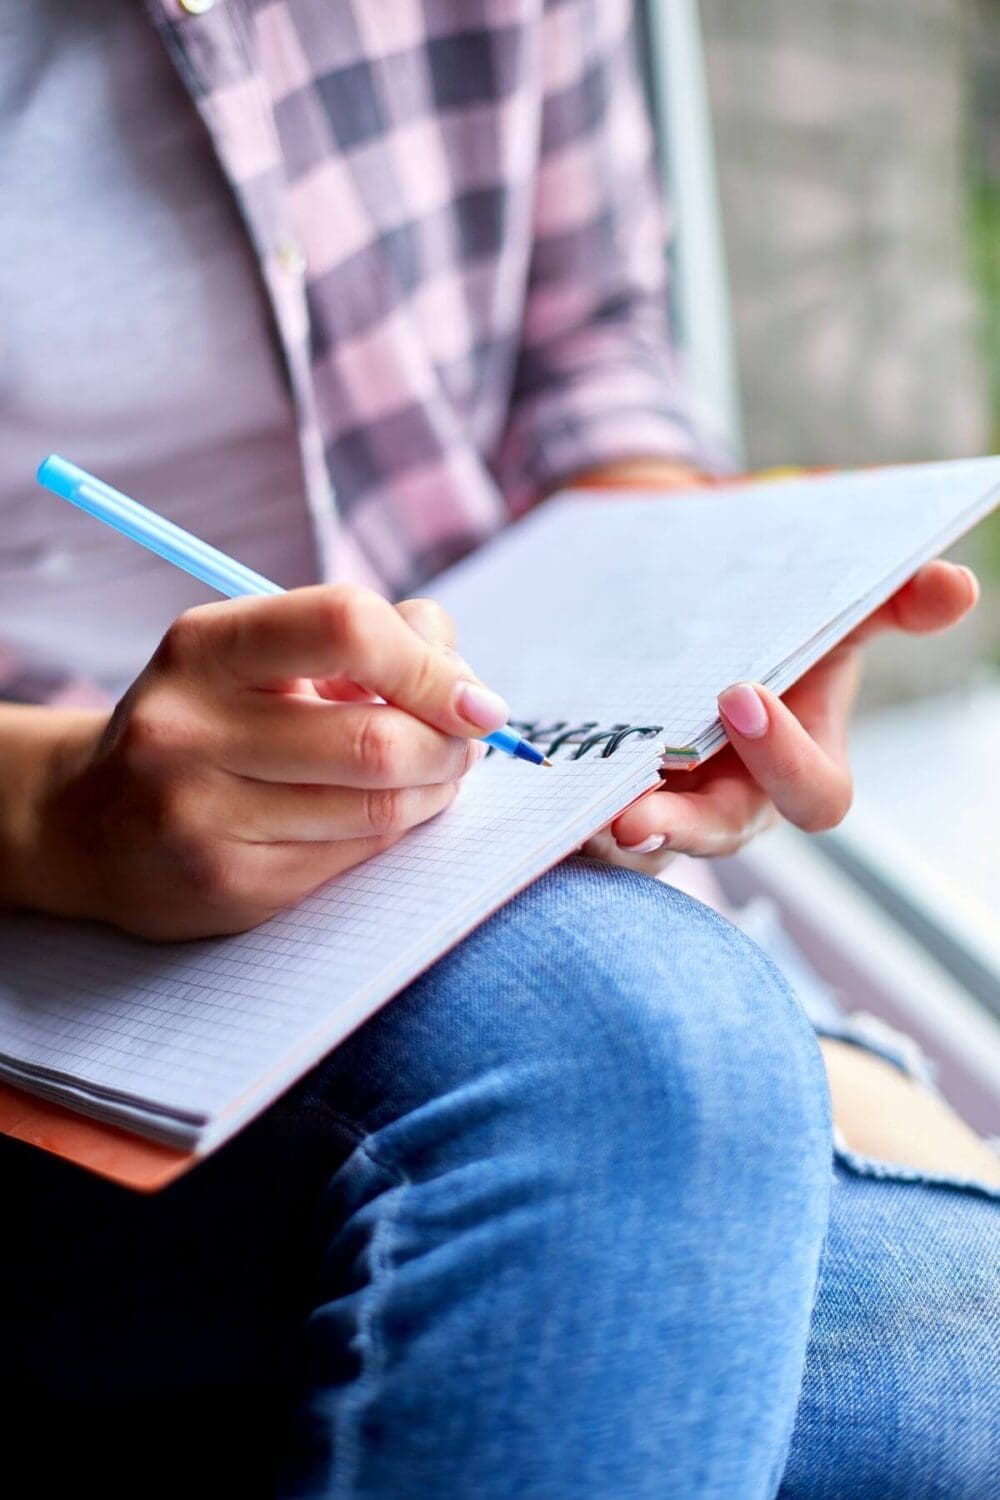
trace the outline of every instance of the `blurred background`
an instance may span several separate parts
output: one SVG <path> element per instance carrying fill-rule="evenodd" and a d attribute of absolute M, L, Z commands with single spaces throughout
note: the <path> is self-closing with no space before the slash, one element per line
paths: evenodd
<path fill-rule="evenodd" d="M 706 408 L 721 413 L 744 468 L 855 466 L 1000 453 L 1000 0 L 645 0 L 643 42 L 664 178 L 677 215 L 673 288 L 675 321 Z M 841 831 L 804 846 L 787 829 L 738 862 L 733 887 L 745 897 L 766 888 L 833 985 L 917 1033 L 942 1064 L 946 1085 L 984 1129 L 1000 1129 L 1000 513 L 954 549 L 982 577 L 982 607 L 953 634 L 921 642 L 889 637 L 872 648 L 854 740 L 857 802 Z"/>
<path fill-rule="evenodd" d="M 752 469 L 786 463 L 835 466 L 957 457 L 1000 451 L 1000 0 L 702 0 L 706 65 L 733 310 L 746 459 Z M 976 620 L 933 653 L 882 652 L 867 691 L 880 702 L 954 683 L 981 663 L 1000 666 L 1000 589 L 992 588 Z M 1000 515 L 964 549 L 967 558 L 1000 582 Z"/>

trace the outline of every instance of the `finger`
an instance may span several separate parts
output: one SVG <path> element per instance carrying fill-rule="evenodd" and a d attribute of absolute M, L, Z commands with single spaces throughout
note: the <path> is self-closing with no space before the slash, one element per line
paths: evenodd
<path fill-rule="evenodd" d="M 743 772 L 724 776 L 692 792 L 654 790 L 635 803 L 612 824 L 611 831 L 619 847 L 627 853 L 644 854 L 667 848 L 673 851 L 703 857 L 719 856 L 735 852 L 773 820 L 773 811 L 763 790 Z"/>
<path fill-rule="evenodd" d="M 454 623 L 446 611 L 436 601 L 426 598 L 415 598 L 402 601 L 396 605 L 397 612 L 411 628 L 428 644 L 454 651 L 456 644 L 456 631 Z"/>
<path fill-rule="evenodd" d="M 719 698 L 719 709 L 730 743 L 750 774 L 785 818 L 809 832 L 833 827 L 845 816 L 851 802 L 851 781 L 848 767 L 817 743 L 779 698 L 760 686 L 741 682 L 726 690 Z"/>
<path fill-rule="evenodd" d="M 372 591 L 344 584 L 297 589 L 281 595 L 234 600 L 189 611 L 170 629 L 159 654 L 161 666 L 172 662 L 182 670 L 223 673 L 238 684 L 259 687 L 301 678 L 328 680 L 342 676 L 448 734 L 479 735 L 502 726 L 510 715 L 505 701 L 469 675 L 462 661 L 423 642 L 392 605 Z"/>
<path fill-rule="evenodd" d="M 253 794 L 245 795 L 249 784 L 243 781 L 238 823 L 242 839 L 254 843 L 327 842 L 397 836 L 437 815 L 455 800 L 460 784 L 456 782 L 415 787 L 356 790 L 315 785 L 301 786 L 253 783 Z"/>
<path fill-rule="evenodd" d="M 420 598 L 400 602 L 396 607 L 397 611 L 411 628 L 428 644 L 448 654 L 453 662 L 467 677 L 474 678 L 476 674 L 456 649 L 457 634 L 454 622 L 448 614 L 436 601 Z"/>
<path fill-rule="evenodd" d="M 483 756 L 486 748 L 481 741 L 446 735 L 399 709 L 383 704 L 330 704 L 319 699 L 263 694 L 247 694 L 220 733 L 218 764 L 234 775 L 265 782 L 358 788 L 398 788 L 457 782 Z"/>
<path fill-rule="evenodd" d="M 846 643 L 858 645 L 887 630 L 896 629 L 911 633 L 931 633 L 949 628 L 957 623 L 979 601 L 979 584 L 974 573 L 967 567 L 939 559 L 925 565 L 882 606 L 852 632 Z"/>
<path fill-rule="evenodd" d="M 256 845 L 252 852 L 258 857 L 255 869 L 255 880 L 245 896 L 245 903 L 254 909 L 251 922 L 240 925 L 253 925 L 298 902 L 318 888 L 394 845 L 401 835 L 386 836 L 329 842 L 297 842 Z"/>
<path fill-rule="evenodd" d="M 339 675 L 332 678 L 316 680 L 313 685 L 318 696 L 328 701 L 339 702 L 377 702 L 377 695 L 343 675 Z"/>
<path fill-rule="evenodd" d="M 439 649 L 453 651 L 455 643 L 455 629 L 449 615 L 434 600 L 420 598 L 403 601 L 396 605 L 397 612 L 422 640 Z M 368 689 L 344 676 L 339 676 L 314 683 L 320 696 L 332 701 L 371 701 L 373 696 Z"/>
<path fill-rule="evenodd" d="M 853 647 L 841 646 L 830 653 L 812 668 L 790 689 L 783 695 L 783 703 L 813 739 L 836 760 L 846 762 L 846 740 L 852 706 L 860 683 L 862 653 Z"/>

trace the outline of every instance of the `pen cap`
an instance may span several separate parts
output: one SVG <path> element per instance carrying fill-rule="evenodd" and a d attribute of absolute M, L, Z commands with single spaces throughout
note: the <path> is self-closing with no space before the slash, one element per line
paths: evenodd
<path fill-rule="evenodd" d="M 68 500 L 74 498 L 83 473 L 77 467 L 56 454 L 49 454 L 38 467 L 37 474 L 38 482 L 44 487 Z"/>

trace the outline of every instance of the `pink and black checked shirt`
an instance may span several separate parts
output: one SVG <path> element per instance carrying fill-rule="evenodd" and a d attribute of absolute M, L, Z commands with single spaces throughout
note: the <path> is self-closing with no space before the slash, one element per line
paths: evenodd
<path fill-rule="evenodd" d="M 147 7 L 207 128 L 240 207 L 270 296 L 296 408 L 307 497 L 324 576 L 358 578 L 399 597 L 495 532 L 557 482 L 591 466 L 625 456 L 656 455 L 704 465 L 713 458 L 692 419 L 667 328 L 663 223 L 651 172 L 651 142 L 636 62 L 629 0 L 220 0 L 194 15 L 179 0 L 147 0 Z M 57 697 L 55 682 L 29 682 L 0 646 L 0 695 L 26 700 Z"/>

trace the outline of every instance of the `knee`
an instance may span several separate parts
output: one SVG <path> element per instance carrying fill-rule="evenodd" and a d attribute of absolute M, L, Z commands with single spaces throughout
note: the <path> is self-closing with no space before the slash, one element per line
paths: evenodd
<path fill-rule="evenodd" d="M 494 1061 L 516 1060 L 523 1072 L 550 1075 L 543 1096 L 551 1110 L 559 1099 L 570 1106 L 560 1114 L 562 1129 L 600 1139 L 609 1151 L 623 1132 L 664 1165 L 670 1160 L 689 1172 L 701 1161 L 716 1170 L 723 1157 L 737 1164 L 744 1181 L 780 1173 L 826 1186 L 830 1159 L 829 1113 L 825 1077 L 814 1034 L 787 986 L 755 944 L 710 909 L 647 877 L 578 860 L 567 863 L 522 894 L 452 955 L 452 971 L 475 971 L 476 1004 Z"/>

